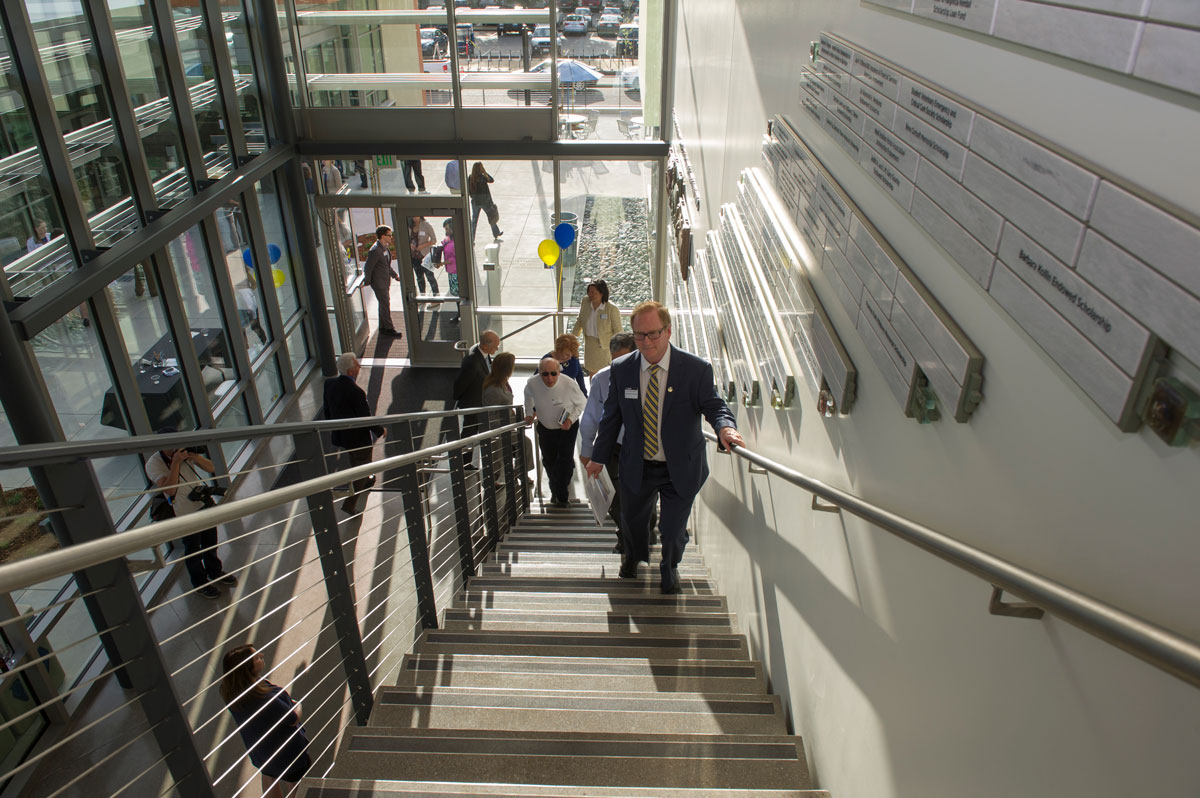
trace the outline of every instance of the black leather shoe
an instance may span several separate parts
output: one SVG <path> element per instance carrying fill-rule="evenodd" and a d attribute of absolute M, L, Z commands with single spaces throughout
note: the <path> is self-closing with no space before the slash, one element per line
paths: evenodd
<path fill-rule="evenodd" d="M 637 572 L 639 563 L 637 560 L 627 559 L 623 561 L 618 574 L 620 578 L 627 579 L 632 579 L 637 578 Z"/>
<path fill-rule="evenodd" d="M 668 595 L 675 594 L 682 594 L 682 589 L 680 580 L 677 569 L 673 568 L 670 577 L 670 581 L 664 581 L 661 585 L 661 592 Z"/>

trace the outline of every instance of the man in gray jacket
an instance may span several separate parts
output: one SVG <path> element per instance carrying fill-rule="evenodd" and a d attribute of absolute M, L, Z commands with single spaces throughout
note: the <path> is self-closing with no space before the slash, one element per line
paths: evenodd
<path fill-rule="evenodd" d="M 379 226 L 376 231 L 377 240 L 368 252 L 365 268 L 365 280 L 377 297 L 380 335 L 401 336 L 400 332 L 396 330 L 390 313 L 390 283 L 391 279 L 400 280 L 399 275 L 391 264 L 391 247 L 393 240 L 392 228 L 388 226 Z"/>

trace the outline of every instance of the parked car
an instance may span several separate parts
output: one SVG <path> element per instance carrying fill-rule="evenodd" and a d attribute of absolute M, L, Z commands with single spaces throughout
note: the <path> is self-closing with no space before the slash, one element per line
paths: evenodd
<path fill-rule="evenodd" d="M 616 55 L 619 57 L 636 57 L 638 53 L 639 29 L 637 23 L 625 23 L 620 26 L 618 33 L 618 39 L 616 45 Z"/>
<path fill-rule="evenodd" d="M 588 18 L 582 15 L 572 14 L 566 16 L 563 21 L 562 32 L 565 35 L 581 35 L 586 36 L 589 29 Z"/>
<path fill-rule="evenodd" d="M 640 91 L 640 72 L 639 67 L 635 66 L 621 70 L 620 75 L 620 81 L 621 89 L 631 93 Z"/>
<path fill-rule="evenodd" d="M 621 16 L 623 12 L 621 8 L 617 6 L 606 6 L 600 11 L 601 16 L 610 15 L 614 15 Z"/>
<path fill-rule="evenodd" d="M 448 50 L 448 39 L 445 33 L 435 28 L 421 28 L 420 36 L 422 55 L 424 59 L 439 59 L 444 57 Z"/>
<path fill-rule="evenodd" d="M 558 35 L 552 38 L 551 33 L 551 29 L 549 25 L 538 25 L 534 29 L 531 39 L 531 50 L 533 55 L 549 55 L 556 43 L 560 50 L 565 44 L 565 39 L 562 35 Z"/>
<path fill-rule="evenodd" d="M 601 37 L 614 37 L 618 35 L 619 29 L 622 23 L 620 16 L 614 15 L 605 15 L 600 17 L 599 21 L 595 26 L 596 34 Z"/>
<path fill-rule="evenodd" d="M 573 13 L 580 16 L 583 16 L 588 20 L 589 28 L 594 27 L 594 18 L 591 10 L 585 6 L 577 6 Z"/>

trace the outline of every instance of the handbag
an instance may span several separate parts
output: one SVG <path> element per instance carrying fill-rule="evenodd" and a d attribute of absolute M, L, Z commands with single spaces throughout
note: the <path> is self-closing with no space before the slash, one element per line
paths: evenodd
<path fill-rule="evenodd" d="M 168 520 L 175 517 L 175 513 L 170 498 L 163 493 L 157 493 L 152 498 L 150 503 L 149 516 L 152 521 L 156 522 Z"/>
<path fill-rule="evenodd" d="M 490 224 L 494 225 L 498 223 L 499 219 L 499 213 L 497 205 L 492 201 L 486 208 L 487 219 Z"/>

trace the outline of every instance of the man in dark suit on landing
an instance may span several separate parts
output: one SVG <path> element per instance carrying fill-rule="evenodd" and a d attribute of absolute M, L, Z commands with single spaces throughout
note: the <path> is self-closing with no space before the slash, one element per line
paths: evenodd
<path fill-rule="evenodd" d="M 625 431 L 619 458 L 624 557 L 619 576 L 635 579 L 639 562 L 649 562 L 650 521 L 656 499 L 662 500 L 659 527 L 662 545 L 661 584 L 662 593 L 682 593 L 677 568 L 689 538 L 685 526 L 694 499 L 709 474 L 701 425 L 702 416 L 715 429 L 722 446 L 744 445 L 728 406 L 716 393 L 711 364 L 670 344 L 671 324 L 669 311 L 658 302 L 643 302 L 632 310 L 631 325 L 638 351 L 615 360 L 611 367 L 609 392 L 587 470 L 589 477 L 597 477 L 613 453 L 620 429 Z"/>
<path fill-rule="evenodd" d="M 355 380 L 361 367 L 357 357 L 352 353 L 343 353 L 337 359 L 338 376 L 326 380 L 323 387 L 324 411 L 326 419 L 346 419 L 372 416 L 365 391 L 356 384 Z M 351 466 L 365 465 L 371 461 L 374 438 L 384 437 L 386 430 L 382 425 L 362 428 L 335 430 L 330 436 L 334 445 L 346 450 Z M 375 483 L 375 476 L 354 481 L 351 494 L 342 505 L 343 511 L 352 514 L 359 511 L 356 504 L 358 494 L 369 489 Z"/>
<path fill-rule="evenodd" d="M 453 397 L 457 408 L 481 407 L 483 403 L 482 396 L 484 380 L 491 371 L 491 358 L 498 350 L 500 338 L 496 332 L 486 329 L 480 336 L 478 343 L 472 347 L 462 361 L 453 386 Z M 482 420 L 478 415 L 469 415 L 462 418 L 462 437 L 468 437 L 479 432 Z M 464 458 L 465 466 L 471 466 L 472 451 L 468 450 Z"/>

